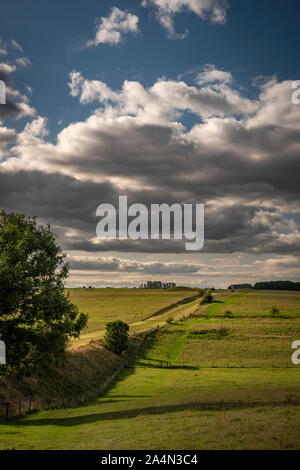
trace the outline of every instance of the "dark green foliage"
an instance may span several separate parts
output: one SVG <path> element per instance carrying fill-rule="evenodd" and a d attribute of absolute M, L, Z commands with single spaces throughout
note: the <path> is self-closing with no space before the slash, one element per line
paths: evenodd
<path fill-rule="evenodd" d="M 233 318 L 234 316 L 232 312 L 228 310 L 227 310 L 224 315 L 226 318 Z"/>
<path fill-rule="evenodd" d="M 228 328 L 222 327 L 218 328 L 209 329 L 195 330 L 191 330 L 188 335 L 189 338 L 200 339 L 221 339 L 229 335 L 229 331 Z"/>
<path fill-rule="evenodd" d="M 128 324 L 121 321 L 113 321 L 115 322 L 110 322 L 106 324 L 106 330 L 104 340 L 104 344 L 106 348 L 110 350 L 116 354 L 121 354 L 127 347 L 129 328 Z"/>
<path fill-rule="evenodd" d="M 257 283 L 254 285 L 254 289 L 259 290 L 285 290 L 300 291 L 300 282 L 282 281 L 273 281 L 269 282 L 261 282 Z"/>
<path fill-rule="evenodd" d="M 210 294 L 206 294 L 202 300 L 200 304 L 202 305 L 210 303 L 213 301 L 213 296 L 209 293 Z"/>
<path fill-rule="evenodd" d="M 65 295 L 64 282 L 68 276 L 69 267 L 60 248 L 56 243 L 54 234 L 50 230 L 50 226 L 45 227 L 37 225 L 35 218 L 29 218 L 19 214 L 2 212 L 0 216 L 0 338 L 6 343 L 7 353 L 7 370 L 13 369 L 19 372 L 31 366 L 38 368 L 43 365 L 54 364 L 60 361 L 65 350 L 70 337 L 78 337 L 81 330 L 87 325 L 87 316 L 79 313 L 77 307 L 71 303 Z"/>
<path fill-rule="evenodd" d="M 278 315 L 280 313 L 279 309 L 275 306 L 274 306 L 271 311 L 271 314 L 274 315 Z"/>

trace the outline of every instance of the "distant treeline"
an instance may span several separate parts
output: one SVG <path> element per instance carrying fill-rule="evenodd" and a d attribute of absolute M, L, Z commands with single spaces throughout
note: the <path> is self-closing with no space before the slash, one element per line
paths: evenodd
<path fill-rule="evenodd" d="M 253 288 L 257 290 L 285 290 L 296 291 L 300 291 L 300 282 L 282 281 L 272 281 L 268 282 L 259 282 L 255 284 Z"/>

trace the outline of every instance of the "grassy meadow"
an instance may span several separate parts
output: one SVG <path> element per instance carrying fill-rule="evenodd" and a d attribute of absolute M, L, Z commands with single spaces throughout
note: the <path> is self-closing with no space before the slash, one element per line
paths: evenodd
<path fill-rule="evenodd" d="M 135 289 L 107 289 L 83 290 L 69 289 L 68 293 L 71 301 L 78 306 L 81 311 L 89 315 L 88 326 L 86 332 L 89 333 L 105 329 L 105 323 L 117 320 L 121 320 L 130 324 L 143 320 L 170 305 L 175 304 L 179 301 L 185 298 L 197 295 L 197 291 L 184 289 L 180 290 L 174 289 L 167 290 L 155 289 L 151 290 Z"/>
<path fill-rule="evenodd" d="M 238 292 L 218 302 L 212 304 L 207 311 L 207 315 L 211 316 L 218 315 L 223 316 L 228 309 L 236 316 L 253 317 L 257 318 L 261 316 L 264 317 L 268 317 L 273 307 L 278 307 L 280 314 L 277 316 L 281 318 L 287 316 L 292 318 L 300 316 L 300 293 L 293 291 L 259 291 L 252 291 Z"/>
<path fill-rule="evenodd" d="M 215 293 L 215 303 L 207 306 L 199 306 L 199 301 L 177 307 L 159 316 L 151 318 L 152 326 L 160 325 L 159 330 L 149 335 L 138 358 L 120 374 L 118 378 L 104 394 L 87 405 L 74 408 L 35 412 L 22 418 L 0 422 L 0 449 L 163 449 L 300 449 L 300 366 L 293 366 L 291 362 L 291 343 L 300 338 L 300 292 L 265 292 Z M 164 360 L 172 363 L 170 368 L 154 368 L 155 360 Z M 279 314 L 271 315 L 271 308 L 278 306 Z M 171 316 L 175 319 L 170 325 L 165 322 Z"/>

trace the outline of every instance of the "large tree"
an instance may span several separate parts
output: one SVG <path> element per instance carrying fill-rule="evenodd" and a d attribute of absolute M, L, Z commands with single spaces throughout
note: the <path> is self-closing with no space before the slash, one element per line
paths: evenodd
<path fill-rule="evenodd" d="M 69 339 L 78 336 L 87 323 L 87 316 L 79 312 L 76 306 L 70 302 L 65 292 L 64 282 L 68 276 L 69 266 L 61 249 L 56 242 L 55 236 L 51 231 L 49 225 L 45 227 L 38 225 L 35 217 L 26 217 L 21 214 L 1 212 L 0 217 L 0 339 L 4 341 L 6 345 L 8 369 L 12 368 L 19 371 L 32 366 L 37 367 L 55 363 L 61 360 Z"/>

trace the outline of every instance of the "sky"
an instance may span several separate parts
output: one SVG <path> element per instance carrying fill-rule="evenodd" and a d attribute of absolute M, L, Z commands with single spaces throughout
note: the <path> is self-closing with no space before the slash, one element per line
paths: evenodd
<path fill-rule="evenodd" d="M 294 82 L 300 79 L 300 62 L 298 57 L 300 4 L 298 0 L 139 0 L 106 1 L 86 0 L 41 2 L 36 0 L 12 0 L 1 6 L 0 31 L 0 79 L 6 83 L 6 104 L 0 104 L 0 208 L 38 217 L 40 224 L 50 223 L 59 243 L 67 254 L 71 269 L 68 286 L 136 286 L 148 280 L 160 280 L 181 285 L 226 287 L 233 283 L 288 279 L 300 282 L 299 262 L 300 256 L 300 184 L 300 106 L 292 100 Z M 130 204 L 205 204 L 205 242 L 202 251 L 187 252 L 183 240 L 101 240 L 96 237 L 97 207 L 103 203 L 118 205 L 119 195 L 126 195 Z"/>

